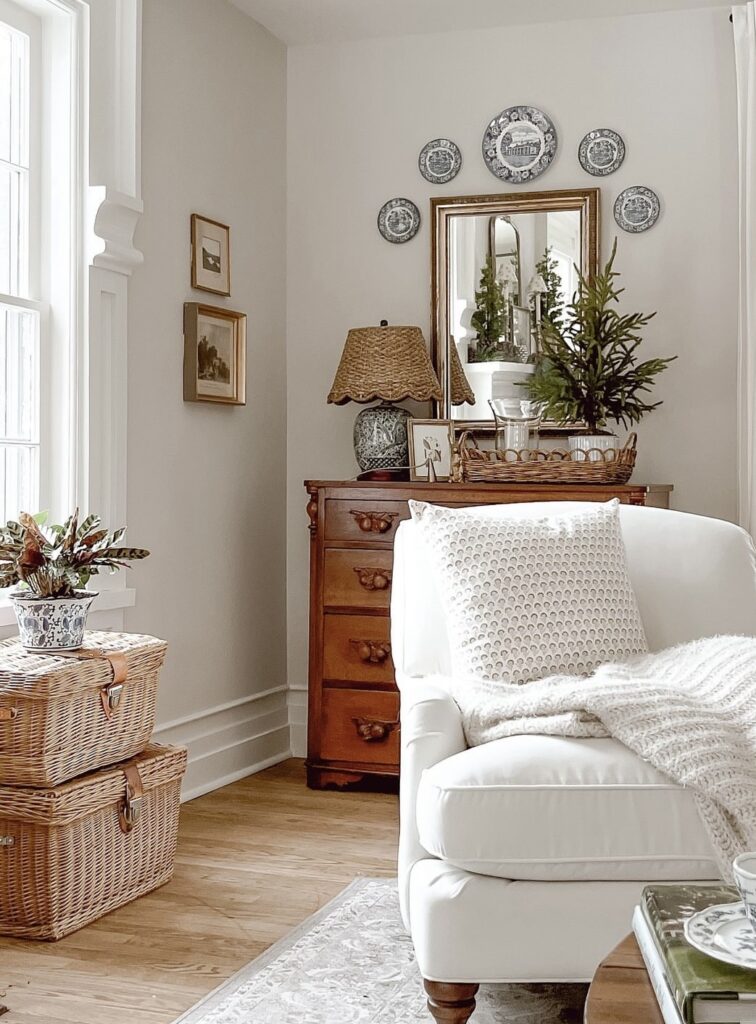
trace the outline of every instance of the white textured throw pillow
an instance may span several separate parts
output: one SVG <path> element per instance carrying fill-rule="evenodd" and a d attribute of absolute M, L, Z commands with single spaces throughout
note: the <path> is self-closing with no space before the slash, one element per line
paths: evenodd
<path fill-rule="evenodd" d="M 619 500 L 570 514 L 535 518 L 496 518 L 410 500 L 411 514 L 426 544 L 435 571 L 448 626 L 454 675 L 522 684 L 554 673 L 587 674 L 604 662 L 622 660 L 649 650 L 628 573 L 619 519 Z"/>

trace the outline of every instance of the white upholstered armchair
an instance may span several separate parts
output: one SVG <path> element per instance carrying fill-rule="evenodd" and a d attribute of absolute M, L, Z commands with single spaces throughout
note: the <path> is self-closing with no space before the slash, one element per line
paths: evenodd
<path fill-rule="evenodd" d="M 392 598 L 392 650 L 401 697 L 401 819 L 399 879 L 402 914 L 412 937 L 434 1017 L 445 1024 L 464 1024 L 473 1012 L 479 982 L 588 981 L 600 960 L 630 929 L 631 913 L 644 884 L 652 881 L 718 878 L 711 847 L 689 791 L 676 785 L 616 740 L 517 735 L 467 750 L 458 708 L 441 682 L 450 670 L 444 618 L 416 526 L 411 521 L 401 524 L 396 537 Z M 621 522 L 630 572 L 651 650 L 659 650 L 679 642 L 722 633 L 756 634 L 756 554 L 748 534 L 727 522 L 666 510 L 621 506 Z M 485 507 L 481 515 L 522 516 L 561 514 L 587 505 L 561 502 Z"/>

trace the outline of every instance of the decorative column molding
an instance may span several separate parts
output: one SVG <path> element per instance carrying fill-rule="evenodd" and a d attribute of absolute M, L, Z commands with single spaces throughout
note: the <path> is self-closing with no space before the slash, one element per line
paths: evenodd
<path fill-rule="evenodd" d="M 93 233 L 97 242 L 95 250 L 90 256 L 90 265 L 110 270 L 123 275 L 130 275 L 135 267 L 143 262 L 143 255 L 134 245 L 134 234 L 140 216 L 143 211 L 143 205 L 140 199 L 100 186 L 90 186 L 90 196 L 94 200 L 95 212 L 93 220 Z"/>
<path fill-rule="evenodd" d="M 81 465 L 80 490 L 88 508 L 97 510 L 110 525 L 126 524 L 128 283 L 133 270 L 144 261 L 134 242 L 134 235 L 143 207 L 141 196 L 141 60 L 142 0 L 85 0 L 89 10 L 88 47 L 89 51 L 88 96 L 89 117 L 86 255 L 89 287 L 89 325 L 84 390 L 86 449 Z"/>

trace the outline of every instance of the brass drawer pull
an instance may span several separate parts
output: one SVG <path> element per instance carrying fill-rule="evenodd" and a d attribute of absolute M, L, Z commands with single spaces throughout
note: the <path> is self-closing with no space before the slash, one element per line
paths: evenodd
<path fill-rule="evenodd" d="M 369 591 L 379 591 L 388 589 L 392 579 L 392 570 L 374 567 L 355 567 L 353 571 L 357 574 L 359 584 L 365 589 Z"/>
<path fill-rule="evenodd" d="M 354 518 L 361 531 L 367 533 L 377 533 L 384 534 L 392 528 L 395 519 L 399 518 L 399 513 L 392 513 L 388 512 L 353 510 L 349 512 Z"/>
<path fill-rule="evenodd" d="M 367 718 L 354 717 L 352 720 L 355 725 L 358 736 L 366 742 L 371 743 L 380 742 L 386 740 L 394 729 L 398 728 L 400 722 L 366 719 Z"/>
<path fill-rule="evenodd" d="M 367 664 L 381 665 L 390 657 L 391 651 L 391 645 L 387 642 L 359 639 L 352 639 L 348 642 L 356 648 L 360 660 Z"/>
<path fill-rule="evenodd" d="M 0 835 L 0 847 L 10 847 L 14 845 L 15 841 L 14 837 L 10 836 L 4 836 Z"/>

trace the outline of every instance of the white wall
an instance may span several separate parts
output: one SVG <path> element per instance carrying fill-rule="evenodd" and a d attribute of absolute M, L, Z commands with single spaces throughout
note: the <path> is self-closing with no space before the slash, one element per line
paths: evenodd
<path fill-rule="evenodd" d="M 680 354 L 657 388 L 666 404 L 641 425 L 638 480 L 675 483 L 674 507 L 726 517 L 735 515 L 736 189 L 736 123 L 731 29 L 725 8 L 292 48 L 288 60 L 288 586 L 289 682 L 295 690 L 306 685 L 308 539 L 303 478 L 348 478 L 356 472 L 351 445 L 351 426 L 357 407 L 327 407 L 325 400 L 347 329 L 381 320 L 429 326 L 430 235 L 427 214 L 430 195 L 506 192 L 506 187 L 488 172 L 479 153 L 482 134 L 489 119 L 508 104 L 529 103 L 544 108 L 554 119 L 561 139 L 557 160 L 533 187 L 544 189 L 598 185 L 602 186 L 603 250 L 607 254 L 614 234 L 620 234 L 618 266 L 623 273 L 628 308 L 659 311 L 647 332 L 646 354 Z M 664 209 L 658 224 L 646 234 L 631 237 L 615 229 L 610 204 L 622 187 L 646 183 L 660 194 Z M 622 169 L 603 182 L 582 172 L 575 151 L 584 132 L 603 125 L 619 131 L 628 144 Z M 426 219 L 416 239 L 400 247 L 384 242 L 376 232 L 376 214 L 384 201 L 400 194 L 415 200 Z M 416 157 L 424 142 L 443 134 L 461 145 L 464 168 L 452 183 L 434 189 L 419 176 Z M 302 722 L 303 694 L 293 696 Z"/>
<path fill-rule="evenodd" d="M 161 733 L 164 738 L 191 742 L 192 763 L 186 789 L 190 793 L 287 751 L 284 576 L 285 570 L 285 149 L 286 53 L 282 44 L 224 0 L 143 0 L 143 187 L 145 211 L 135 239 L 146 260 L 133 276 L 129 299 L 129 539 L 155 552 L 129 575 L 137 589 L 137 607 L 127 614 L 126 629 L 158 634 L 169 641 L 169 655 L 162 679 L 159 721 L 182 723 Z M 182 305 L 187 299 L 225 306 L 248 313 L 247 407 L 231 408 L 182 402 Z M 189 289 L 189 217 L 197 211 L 231 225 L 232 296 L 226 300 Z"/>

